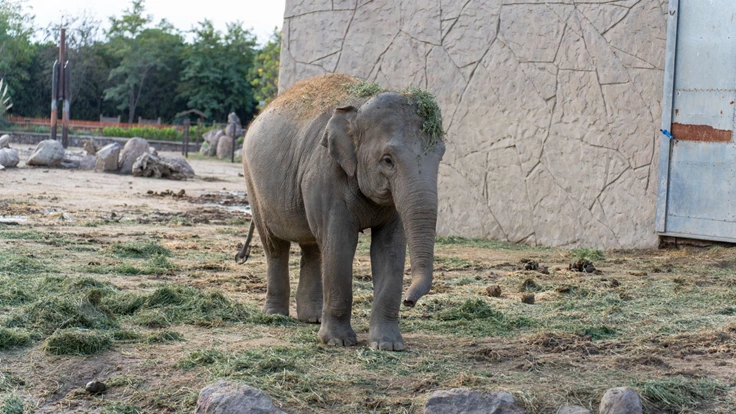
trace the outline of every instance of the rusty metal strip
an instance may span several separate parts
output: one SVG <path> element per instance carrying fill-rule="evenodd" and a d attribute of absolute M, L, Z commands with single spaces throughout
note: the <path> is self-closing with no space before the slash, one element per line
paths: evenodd
<path fill-rule="evenodd" d="M 733 131 L 716 129 L 710 126 L 704 125 L 692 125 L 676 123 L 672 123 L 671 132 L 675 139 L 682 141 L 713 142 L 731 142 L 732 140 Z"/>

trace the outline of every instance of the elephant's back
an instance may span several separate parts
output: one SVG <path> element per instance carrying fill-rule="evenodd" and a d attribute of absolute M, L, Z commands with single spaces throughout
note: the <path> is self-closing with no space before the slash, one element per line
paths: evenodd
<path fill-rule="evenodd" d="M 287 111 L 295 119 L 313 119 L 322 114 L 330 112 L 337 107 L 351 104 L 356 97 L 350 93 L 350 85 L 359 84 L 359 80 L 351 76 L 343 74 L 325 74 L 300 81 L 283 93 L 268 105 L 267 110 Z"/>

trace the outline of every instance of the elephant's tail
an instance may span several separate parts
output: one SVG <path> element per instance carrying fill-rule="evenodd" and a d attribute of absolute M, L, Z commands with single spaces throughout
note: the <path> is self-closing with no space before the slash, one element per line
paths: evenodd
<path fill-rule="evenodd" d="M 250 255 L 250 245 L 253 235 L 255 227 L 255 220 L 251 219 L 247 236 L 240 251 L 236 254 L 235 259 L 236 263 L 241 264 L 245 263 L 248 259 Z"/>

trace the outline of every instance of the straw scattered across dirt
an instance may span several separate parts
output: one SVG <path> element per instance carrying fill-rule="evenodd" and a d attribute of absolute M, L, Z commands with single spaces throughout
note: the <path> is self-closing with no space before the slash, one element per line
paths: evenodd
<path fill-rule="evenodd" d="M 400 323 L 409 351 L 397 353 L 370 350 L 366 344 L 372 292 L 369 262 L 370 235 L 361 236 L 354 268 L 354 325 L 360 345 L 345 349 L 326 348 L 317 342 L 317 326 L 259 313 L 265 294 L 265 260 L 257 240 L 247 265 L 237 266 L 232 259 L 247 230 L 247 217 L 232 200 L 245 200 L 238 165 L 209 161 L 193 161 L 193 166 L 205 179 L 175 182 L 73 171 L 52 171 L 65 179 L 50 180 L 51 172 L 33 169 L 5 170 L 0 189 L 0 285 L 0 412 L 192 413 L 199 389 L 219 378 L 232 379 L 258 387 L 289 413 L 417 413 L 433 390 L 460 387 L 510 391 L 532 413 L 550 413 L 566 403 L 594 407 L 607 387 L 632 386 L 645 398 L 648 412 L 725 413 L 736 412 L 736 250 L 725 248 L 612 252 L 535 248 L 491 241 L 456 238 L 437 239 L 434 289 L 413 309 L 402 309 Z M 569 262 L 581 259 L 593 261 L 595 273 L 569 271 Z M 86 394 L 84 384 L 95 379 L 105 382 L 109 389 L 101 395 Z M 293 248 L 290 266 L 292 289 L 296 288 L 299 263 L 298 249 Z M 534 305 L 521 303 L 522 295 L 535 295 Z"/>

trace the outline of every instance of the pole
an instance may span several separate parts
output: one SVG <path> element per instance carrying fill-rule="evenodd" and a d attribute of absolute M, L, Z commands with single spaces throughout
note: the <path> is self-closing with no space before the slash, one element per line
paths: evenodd
<path fill-rule="evenodd" d="M 60 62 L 56 61 L 53 66 L 52 79 L 52 91 L 51 114 L 50 128 L 51 136 L 51 140 L 56 140 L 57 136 L 57 116 L 58 112 L 57 108 L 59 96 L 58 90 L 59 68 L 59 63 Z"/>
<path fill-rule="evenodd" d="M 188 147 L 190 131 L 190 121 L 188 118 L 184 120 L 183 143 L 182 150 L 182 155 L 184 155 L 186 159 L 187 157 L 188 159 Z"/>
<path fill-rule="evenodd" d="M 200 146 L 199 141 L 200 143 L 200 138 L 202 134 L 202 127 L 203 127 L 202 123 L 202 119 L 200 116 L 197 120 L 197 133 L 195 137 L 196 149 L 199 150 Z"/>
<path fill-rule="evenodd" d="M 59 76 L 57 85 L 58 93 L 58 99 L 65 99 L 66 83 L 66 32 L 65 28 L 60 28 L 59 60 L 58 58 L 59 66 Z M 65 132 L 64 122 L 63 120 L 66 115 L 65 108 L 62 107 L 62 129 L 62 146 L 68 138 L 68 131 Z"/>
<path fill-rule="evenodd" d="M 70 91 L 71 77 L 71 72 L 68 61 L 67 63 L 66 61 L 64 73 L 65 77 L 64 88 L 63 114 L 62 123 L 62 144 L 64 148 L 67 148 L 69 143 L 69 135 L 70 113 L 70 99 L 71 95 Z M 65 52 L 66 54 L 66 47 Z"/>

